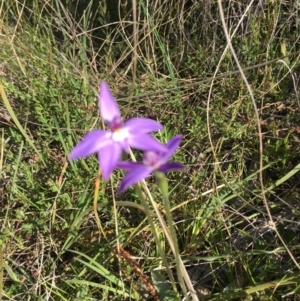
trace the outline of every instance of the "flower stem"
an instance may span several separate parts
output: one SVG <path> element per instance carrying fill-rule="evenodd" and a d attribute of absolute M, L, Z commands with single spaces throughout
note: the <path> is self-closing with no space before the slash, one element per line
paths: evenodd
<path fill-rule="evenodd" d="M 178 278 L 180 284 L 184 294 L 186 298 L 187 296 L 187 292 L 185 283 L 182 274 L 180 263 L 180 256 L 177 238 L 176 231 L 174 225 L 173 219 L 172 218 L 169 200 L 168 185 L 167 178 L 166 180 L 165 174 L 164 174 L 160 172 L 155 173 L 157 184 L 162 194 L 163 198 L 163 206 L 165 210 L 169 227 L 171 237 L 173 240 L 175 252 L 175 258 L 177 270 Z"/>
<path fill-rule="evenodd" d="M 140 185 L 135 185 L 135 188 L 139 196 L 146 215 L 152 231 L 158 251 L 162 259 L 163 264 L 171 281 L 172 285 L 172 287 L 175 293 L 178 294 L 173 275 L 171 271 L 164 251 L 161 245 L 161 241 L 160 241 L 158 232 L 152 217 L 153 213 L 150 210 L 148 204 L 146 200 L 146 197 L 142 191 Z"/>
<path fill-rule="evenodd" d="M 165 235 L 168 241 L 173 254 L 176 256 L 175 253 L 176 254 L 173 240 L 169 233 L 169 231 L 164 219 L 163 218 L 156 203 L 153 199 L 153 198 L 145 181 L 146 180 L 142 180 L 141 183 L 146 194 L 154 208 L 155 212 L 156 215 L 162 228 Z M 191 282 L 190 278 L 188 274 L 180 256 L 179 255 L 178 261 L 179 259 L 179 263 L 183 278 L 184 278 L 185 282 L 190 293 L 193 301 L 199 301 L 199 300 Z"/>

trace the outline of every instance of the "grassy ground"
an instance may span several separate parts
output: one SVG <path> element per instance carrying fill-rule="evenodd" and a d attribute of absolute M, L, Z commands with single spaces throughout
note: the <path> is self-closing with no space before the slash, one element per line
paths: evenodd
<path fill-rule="evenodd" d="M 223 1 L 224 17 L 239 62 L 249 83 L 248 89 L 227 44 L 217 1 L 154 1 L 147 6 L 146 1 L 100 4 L 87 1 L 64 2 L 60 0 L 41 1 L 7 0 L 0 3 L 0 83 L 7 96 L 0 104 L 0 293 L 3 300 L 147 300 L 159 300 L 150 291 L 157 288 L 162 300 L 182 300 L 183 294 L 178 282 L 174 256 L 155 216 L 150 224 L 141 205 L 140 195 L 132 188 L 120 195 L 115 193 L 122 175 L 118 170 L 109 183 L 101 181 L 97 199 L 101 227 L 97 224 L 93 204 L 98 167 L 97 157 L 68 162 L 67 157 L 73 147 L 90 129 L 102 127 L 96 95 L 100 81 L 106 80 L 117 98 L 125 119 L 136 116 L 150 117 L 162 122 L 166 128 L 156 136 L 164 143 L 175 134 L 183 133 L 184 139 L 174 159 L 186 165 L 186 172 L 169 174 L 170 204 L 181 257 L 200 300 L 300 300 L 299 173 L 300 110 L 299 87 L 299 22 L 300 6 L 298 1 L 254 1 L 250 3 Z M 151 177 L 147 182 L 156 202 L 162 205 L 162 199 Z M 167 275 L 162 259 L 164 253 L 174 279 Z M 171 291 L 169 281 L 175 285 L 176 297 L 162 295 Z M 159 250 L 151 225 L 155 227 L 163 250 Z M 251 98 L 251 91 L 254 95 L 255 107 Z"/>

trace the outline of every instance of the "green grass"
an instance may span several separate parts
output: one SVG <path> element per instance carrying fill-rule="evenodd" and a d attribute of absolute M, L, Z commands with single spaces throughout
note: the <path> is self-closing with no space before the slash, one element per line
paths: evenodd
<path fill-rule="evenodd" d="M 90 129 L 103 127 L 98 112 L 97 93 L 100 80 L 107 80 L 118 101 L 124 117 L 145 116 L 159 120 L 166 128 L 155 136 L 164 142 L 180 132 L 185 138 L 173 159 L 186 165 L 186 172 L 169 174 L 170 208 L 174 222 L 181 258 L 201 300 L 299 300 L 300 239 L 299 234 L 299 143 L 300 139 L 299 61 L 299 5 L 297 1 L 253 1 L 246 18 L 241 17 L 248 5 L 222 1 L 230 34 L 236 30 L 232 43 L 252 90 L 261 120 L 257 123 L 251 98 L 229 50 L 222 59 L 226 43 L 217 1 L 155 1 L 147 6 L 145 0 L 136 5 L 138 26 L 132 27 L 132 0 L 125 5 L 103 5 L 87 1 L 70 2 L 59 0 L 42 1 L 8 0 L 0 4 L 0 126 L 0 299 L 7 300 L 144 300 L 154 286 L 163 300 L 183 300 L 183 290 L 179 284 L 175 258 L 150 201 L 146 208 L 138 191 L 132 188 L 122 194 L 115 193 L 123 174 L 116 170 L 112 182 L 101 182 L 96 205 L 102 229 L 97 226 L 93 204 L 98 165 L 96 157 L 68 162 L 67 157 L 73 147 Z M 148 186 L 163 218 L 167 220 L 161 196 L 153 178 L 148 178 Z M 263 153 L 259 152 L 258 123 L 262 133 Z M 146 215 L 147 208 L 153 214 L 151 225 Z M 276 227 L 271 224 L 266 204 Z M 211 80 L 217 69 L 217 78 Z M 138 42 L 134 46 L 134 33 Z M 260 158 L 264 164 L 260 170 Z"/>

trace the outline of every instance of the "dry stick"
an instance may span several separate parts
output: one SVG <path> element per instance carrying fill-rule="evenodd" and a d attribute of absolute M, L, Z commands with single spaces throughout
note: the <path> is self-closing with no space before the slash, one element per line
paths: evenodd
<path fill-rule="evenodd" d="M 137 58 L 137 9 L 136 4 L 137 6 L 136 0 L 132 0 L 133 12 L 133 79 L 133 87 L 132 91 L 134 91 L 136 79 Z"/>
<path fill-rule="evenodd" d="M 211 147 L 214 159 L 218 164 L 218 161 L 215 149 L 212 140 L 210 129 L 210 120 L 209 116 L 210 106 L 210 102 L 214 80 L 218 71 L 220 67 L 221 63 L 225 56 L 229 47 L 228 43 L 223 51 L 223 52 L 215 70 L 212 82 L 211 82 L 208 96 L 206 113 L 207 115 L 207 119 L 208 137 Z M 254 0 L 252 0 L 247 7 L 245 11 L 241 17 L 236 27 L 231 36 L 231 38 L 234 36 L 246 15 L 248 11 L 251 7 Z M 215 176 L 215 172 L 214 175 L 214 182 L 213 184 L 214 190 L 217 196 L 218 196 L 218 189 L 216 189 L 217 185 Z M 229 183 L 224 179 L 227 185 L 230 187 Z M 237 70 L 237 73 L 239 73 L 239 70 Z"/>
<path fill-rule="evenodd" d="M 149 293 L 153 298 L 156 301 L 161 301 L 156 289 L 153 284 L 150 278 L 150 277 L 143 273 L 143 272 L 140 268 L 139 263 L 133 258 L 132 257 L 130 253 L 126 251 L 121 247 L 121 249 L 117 252 L 120 252 L 120 256 L 126 263 L 132 267 L 135 274 L 136 275 L 139 277 L 147 289 Z"/>
<path fill-rule="evenodd" d="M 99 167 L 97 176 L 95 181 L 94 196 L 93 205 L 93 209 L 95 217 L 95 218 L 98 228 L 105 239 L 107 240 L 107 238 L 104 231 L 99 218 L 98 211 L 98 198 L 100 186 L 101 177 L 102 171 L 101 173 L 101 168 Z"/>
<path fill-rule="evenodd" d="M 258 132 L 259 136 L 260 168 L 259 176 L 262 192 L 262 196 L 264 204 L 270 221 L 270 225 L 273 229 L 277 235 L 289 255 L 299 270 L 300 267 L 296 260 L 278 231 L 275 223 L 272 216 L 265 194 L 264 187 L 262 169 L 263 171 L 263 145 L 261 128 L 260 123 L 260 119 L 256 103 L 254 97 L 253 93 L 246 77 L 240 64 L 234 49 L 232 45 L 231 41 L 225 21 L 223 7 L 222 9 L 222 4 L 221 0 L 218 0 L 218 5 L 219 7 L 221 20 L 228 45 L 231 51 L 233 57 L 236 63 L 241 75 L 249 93 L 254 109 L 257 121 Z"/>
<path fill-rule="evenodd" d="M 68 166 L 68 162 L 66 159 L 65 162 L 59 177 L 57 181 L 57 184 L 58 188 L 57 193 L 54 200 L 52 208 L 52 217 L 51 221 L 52 225 L 54 225 L 56 220 L 57 204 L 57 200 L 61 191 L 63 184 L 63 177 L 65 173 Z"/>
<path fill-rule="evenodd" d="M 288 70 L 292 78 L 294 89 L 295 94 L 298 105 L 300 107 L 299 97 L 299 93 L 298 92 L 296 80 L 291 68 L 290 68 L 284 60 L 278 60 L 278 62 L 280 62 L 284 64 Z M 275 84 L 277 85 L 281 82 L 286 75 L 282 78 L 281 78 L 279 82 Z M 294 67 L 296 64 L 295 62 Z"/>
<path fill-rule="evenodd" d="M 118 259 L 119 271 L 120 279 L 122 280 L 122 268 L 120 259 L 121 257 L 121 249 L 119 236 L 118 225 L 117 205 L 117 203 L 115 197 L 113 181 L 113 176 L 111 176 L 110 179 L 111 185 L 111 189 L 113 202 L 114 214 L 115 224 L 116 242 L 118 255 Z M 124 281 L 122 281 L 121 282 L 123 293 L 125 293 L 125 288 Z"/>

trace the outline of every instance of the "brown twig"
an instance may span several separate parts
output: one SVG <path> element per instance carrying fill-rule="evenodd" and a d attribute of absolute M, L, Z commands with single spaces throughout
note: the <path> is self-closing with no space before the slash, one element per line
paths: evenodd
<path fill-rule="evenodd" d="M 127 263 L 132 267 L 135 274 L 135 275 L 139 277 L 147 289 L 149 293 L 156 301 L 160 301 L 160 298 L 150 278 L 146 275 L 143 272 L 140 268 L 138 262 L 134 259 L 132 257 L 129 252 L 125 250 L 120 246 L 119 249 L 119 256 Z"/>

